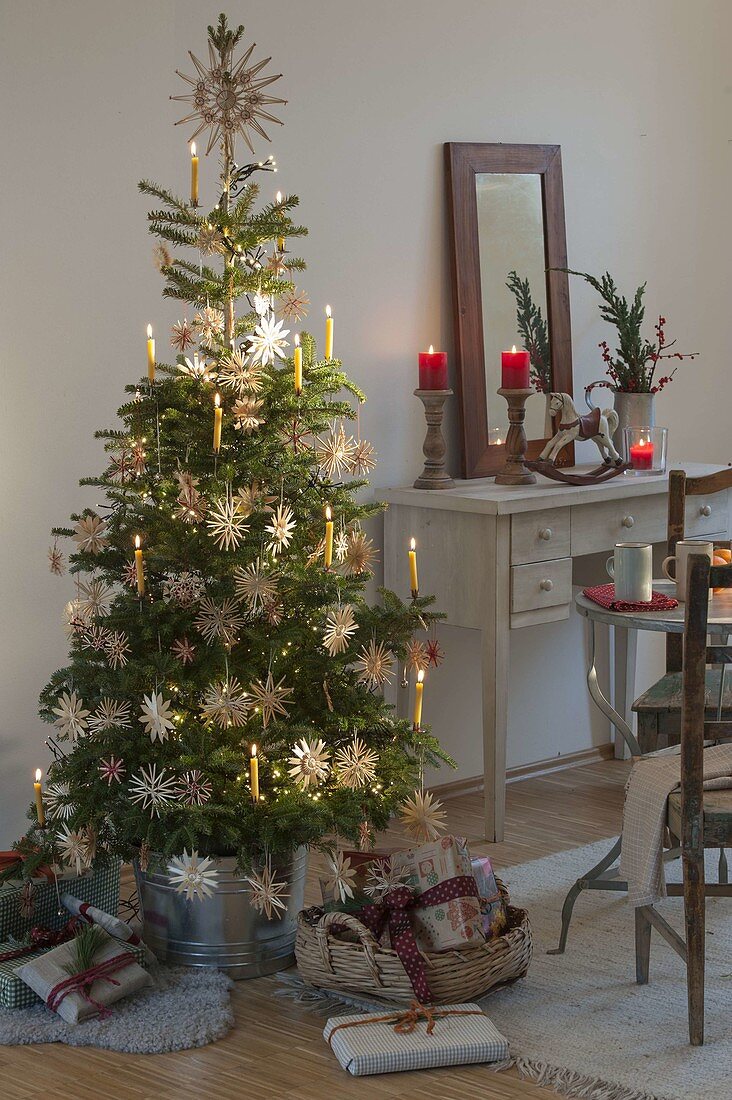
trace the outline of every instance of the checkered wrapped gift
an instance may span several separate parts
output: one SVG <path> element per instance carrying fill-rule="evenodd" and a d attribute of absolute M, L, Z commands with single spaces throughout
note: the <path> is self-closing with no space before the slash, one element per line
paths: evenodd
<path fill-rule="evenodd" d="M 93 869 L 80 876 L 71 872 L 58 874 L 57 881 L 43 877 L 32 880 L 32 888 L 29 908 L 23 889 L 24 883 L 19 879 L 13 879 L 0 886 L 0 941 L 6 941 L 12 938 L 20 939 L 30 931 L 31 927 L 38 926 L 51 930 L 59 930 L 68 921 L 68 913 L 59 902 L 60 894 L 66 892 L 110 914 L 116 914 L 119 906 L 120 878 L 120 860 L 108 859 L 103 861 L 99 860 Z"/>
<path fill-rule="evenodd" d="M 344 1069 L 356 1076 L 465 1064 L 505 1062 L 509 1057 L 509 1044 L 477 1004 L 472 1003 L 448 1005 L 437 1007 L 423 1006 L 415 1002 L 409 1010 L 348 1015 L 328 1019 L 323 1035 Z"/>
<path fill-rule="evenodd" d="M 7 1008 L 27 1008 L 42 1003 L 40 997 L 19 977 L 18 972 L 26 963 L 32 962 L 50 951 L 53 947 L 45 947 L 28 953 L 24 953 L 21 957 L 5 961 L 0 961 L 0 1005 Z M 146 963 L 146 950 L 144 944 L 119 944 L 120 949 L 131 951 L 137 963 L 144 967 Z M 17 940 L 0 944 L 0 956 L 17 948 Z"/>

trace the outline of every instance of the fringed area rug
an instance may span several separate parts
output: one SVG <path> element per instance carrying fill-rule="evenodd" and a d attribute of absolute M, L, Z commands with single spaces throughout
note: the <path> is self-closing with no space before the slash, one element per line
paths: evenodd
<path fill-rule="evenodd" d="M 561 909 L 568 888 L 608 851 L 613 841 L 605 841 L 500 871 L 516 904 L 528 908 L 534 936 L 534 957 L 526 978 L 485 998 L 481 1004 L 510 1043 L 515 1067 L 524 1078 L 565 1096 L 593 1100 L 707 1100 L 732 1094 L 732 899 L 707 899 L 706 1044 L 694 1049 L 688 1043 L 685 971 L 683 962 L 655 931 L 652 938 L 650 985 L 635 985 L 634 915 L 624 895 L 585 891 L 577 901 L 564 956 L 547 955 L 547 949 L 557 946 Z M 658 908 L 683 935 L 682 899 L 668 898 Z M 707 881 L 716 882 L 716 858 L 707 854 Z M 667 866 L 668 881 L 680 880 L 679 862 Z M 301 984 L 290 992 L 307 1001 L 311 995 Z M 367 1011 L 373 1001 L 353 999 Z"/>
<path fill-rule="evenodd" d="M 203 1046 L 225 1036 L 235 1024 L 230 1003 L 231 979 L 215 970 L 160 966 L 152 970 L 155 986 L 144 992 L 116 1003 L 111 1016 L 106 1020 L 92 1019 L 76 1025 L 67 1024 L 43 1005 L 25 1009 L 0 1009 L 0 1045 L 17 1045 L 60 1042 L 77 1047 L 89 1046 L 129 1053 L 162 1053 Z"/>

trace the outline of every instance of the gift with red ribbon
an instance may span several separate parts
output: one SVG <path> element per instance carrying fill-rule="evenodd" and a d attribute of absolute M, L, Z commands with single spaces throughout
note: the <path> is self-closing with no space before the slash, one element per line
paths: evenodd
<path fill-rule="evenodd" d="M 477 947 L 485 943 L 481 914 L 480 894 L 476 884 L 467 843 L 463 838 L 447 835 L 413 849 L 391 853 L 390 867 L 392 875 L 399 875 L 420 899 L 420 904 L 413 908 L 413 929 L 416 941 L 422 950 L 430 952 Z"/>
<path fill-rule="evenodd" d="M 444 882 L 439 883 L 418 895 L 408 886 L 396 886 L 390 889 L 381 901 L 364 906 L 357 914 L 362 923 L 372 931 L 377 938 L 381 936 L 384 927 L 388 927 L 391 946 L 398 956 L 409 978 L 415 993 L 421 1002 L 430 1002 L 432 997 L 427 978 L 424 957 L 417 942 L 412 924 L 412 914 L 434 906 L 442 906 L 454 900 L 472 897 L 478 914 L 481 914 L 477 888 L 474 878 L 467 876 L 457 876 Z"/>

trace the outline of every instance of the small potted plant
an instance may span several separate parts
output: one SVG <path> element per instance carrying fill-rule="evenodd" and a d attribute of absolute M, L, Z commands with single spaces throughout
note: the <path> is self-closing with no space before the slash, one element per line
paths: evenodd
<path fill-rule="evenodd" d="M 663 360 L 694 359 L 697 353 L 682 353 L 672 350 L 677 341 L 666 342 L 666 318 L 660 315 L 654 328 L 655 338 L 649 341 L 641 332 L 645 316 L 644 296 L 646 283 L 638 287 L 631 303 L 620 294 L 612 276 L 607 272 L 599 279 L 587 273 L 568 270 L 569 274 L 578 275 L 591 285 L 601 297 L 600 312 L 604 320 L 616 327 L 618 344 L 613 353 L 606 339 L 599 343 L 609 379 L 594 382 L 584 390 L 587 402 L 592 409 L 590 396 L 593 388 L 604 387 L 612 389 L 619 423 L 614 436 L 616 444 L 623 439 L 624 427 L 655 426 L 655 397 L 673 378 L 676 367 L 663 374 L 659 374 L 659 363 Z"/>

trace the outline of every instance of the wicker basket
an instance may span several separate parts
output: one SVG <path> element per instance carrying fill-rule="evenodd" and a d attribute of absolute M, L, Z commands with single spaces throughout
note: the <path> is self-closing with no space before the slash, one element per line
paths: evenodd
<path fill-rule="evenodd" d="M 371 932 L 354 915 L 337 912 L 324 913 L 318 906 L 299 913 L 295 951 L 300 974 L 310 985 L 328 990 L 369 995 L 385 1000 L 408 1003 L 415 998 L 411 983 L 395 951 L 382 948 Z M 436 1004 L 469 1002 L 521 977 L 527 972 L 532 957 L 532 937 L 527 911 L 507 905 L 508 930 L 503 934 L 487 941 L 481 946 L 430 953 L 424 952 L 427 979 Z M 335 924 L 339 932 L 330 931 Z"/>

